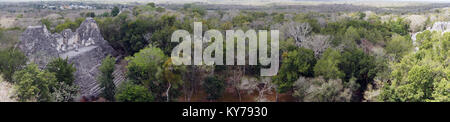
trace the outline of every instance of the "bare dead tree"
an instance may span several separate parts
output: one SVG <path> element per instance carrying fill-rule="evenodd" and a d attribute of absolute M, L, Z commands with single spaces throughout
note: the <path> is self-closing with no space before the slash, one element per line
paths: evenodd
<path fill-rule="evenodd" d="M 233 70 L 229 70 L 232 71 L 232 75 L 231 75 L 230 79 L 234 88 L 239 99 L 239 101 L 243 100 L 241 99 L 240 88 L 239 88 L 241 81 L 242 77 L 244 76 L 245 68 L 244 66 L 232 66 L 229 68 Z"/>
<path fill-rule="evenodd" d="M 257 87 L 259 91 L 259 94 L 257 100 L 262 100 L 264 98 L 264 94 L 267 92 L 271 92 L 275 86 L 273 86 L 275 85 L 271 83 L 271 80 L 262 80 L 263 82 Z"/>
<path fill-rule="evenodd" d="M 306 40 L 301 42 L 301 46 L 305 48 L 313 50 L 316 57 L 319 57 L 326 49 L 330 47 L 330 40 L 329 42 L 330 36 L 326 35 L 315 35 Z"/>
<path fill-rule="evenodd" d="M 308 24 L 310 23 L 304 23 L 290 22 L 285 25 L 285 33 L 287 37 L 292 37 L 295 41 L 298 47 L 299 46 L 301 45 L 301 42 L 305 41 L 310 37 L 308 37 L 310 32 L 312 31 L 312 27 Z"/>

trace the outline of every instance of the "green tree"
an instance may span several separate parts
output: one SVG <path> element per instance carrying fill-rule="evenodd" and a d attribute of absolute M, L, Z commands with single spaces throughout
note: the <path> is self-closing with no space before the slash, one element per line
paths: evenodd
<path fill-rule="evenodd" d="M 389 28 L 390 28 L 390 31 L 401 35 L 403 36 L 408 34 L 409 27 L 409 23 L 402 18 L 398 18 L 397 20 L 391 20 L 387 23 Z"/>
<path fill-rule="evenodd" d="M 121 85 L 120 86 L 116 95 L 115 94 L 116 101 L 121 102 L 150 102 L 154 101 L 154 97 L 152 96 L 151 92 L 148 91 L 148 89 L 141 85 L 137 85 L 132 83 L 125 83 Z"/>
<path fill-rule="evenodd" d="M 277 89 L 279 93 L 283 93 L 287 91 L 292 89 L 294 83 L 300 75 L 301 76 L 309 76 L 307 77 L 313 76 L 313 66 L 315 65 L 316 61 L 314 57 L 314 53 L 312 50 L 304 48 L 299 48 L 299 49 L 292 51 L 283 54 L 283 58 L 282 65 L 278 74 L 274 77 L 273 78 L 274 83 L 278 85 L 278 89 Z"/>
<path fill-rule="evenodd" d="M 379 98 L 380 100 L 387 101 L 414 102 L 418 102 L 433 101 L 437 102 L 442 101 L 449 101 L 448 87 L 449 82 L 448 82 L 450 70 L 447 64 L 449 59 L 448 54 L 449 50 L 445 50 L 444 42 L 446 41 L 445 34 L 435 31 L 431 32 L 429 31 L 425 31 L 417 35 L 417 39 L 420 49 L 413 53 L 409 53 L 402 57 L 401 61 L 392 63 L 390 67 L 392 70 L 390 79 L 391 83 L 385 83 Z"/>
<path fill-rule="evenodd" d="M 78 87 L 74 82 L 75 78 L 73 73 L 77 70 L 76 69 L 73 65 L 73 63 L 68 63 L 68 59 L 56 58 L 47 64 L 46 69 L 48 71 L 51 73 L 55 74 L 56 79 L 57 83 L 56 82 L 55 87 L 52 92 L 52 94 L 55 98 L 55 101 L 60 102 L 67 102 L 74 101 L 78 94 Z"/>
<path fill-rule="evenodd" d="M 166 11 L 166 9 L 162 7 L 158 7 L 157 6 L 156 11 L 161 13 Z"/>
<path fill-rule="evenodd" d="M 334 79 L 341 78 L 346 75 L 341 71 L 340 70 L 338 66 L 341 63 L 342 57 L 339 51 L 330 48 L 326 50 L 320 59 L 319 59 L 314 67 L 314 75 L 317 76 L 322 76 L 326 79 Z"/>
<path fill-rule="evenodd" d="M 71 19 L 66 19 L 64 23 L 57 25 L 53 31 L 52 30 L 53 34 L 55 32 L 59 32 L 57 33 L 61 32 L 66 29 L 71 29 L 72 31 L 76 31 L 76 30 L 81 24 L 85 19 L 86 18 L 78 18 L 74 21 L 69 20 Z"/>
<path fill-rule="evenodd" d="M 101 17 L 109 17 L 110 15 L 110 13 L 106 12 L 105 12 L 100 15 L 98 16 Z"/>
<path fill-rule="evenodd" d="M 222 96 L 223 93 L 225 89 L 225 86 L 224 81 L 220 80 L 218 77 L 214 76 L 207 76 L 205 80 L 203 86 L 203 87 L 208 95 L 207 99 L 211 100 L 215 100 Z"/>
<path fill-rule="evenodd" d="M 113 73 L 115 69 L 115 58 L 110 56 L 107 56 L 102 62 L 101 66 L 99 67 L 100 73 L 99 77 L 98 78 L 98 82 L 100 83 L 100 87 L 103 88 L 101 95 L 102 96 L 106 99 L 112 101 L 114 101 L 115 90 L 115 85 L 113 81 L 114 79 Z"/>
<path fill-rule="evenodd" d="M 167 89 L 166 83 L 164 83 L 164 70 L 163 66 L 165 62 L 168 59 L 161 49 L 153 46 L 148 47 L 143 49 L 137 53 L 136 53 L 131 57 L 127 57 L 128 64 L 127 69 L 128 69 L 127 76 L 131 82 L 139 85 L 143 85 L 145 88 L 149 89 L 155 98 L 156 101 L 165 101 L 166 99 L 163 95 Z"/>
<path fill-rule="evenodd" d="M 94 12 L 89 12 L 85 13 L 84 17 L 92 17 L 92 18 L 96 17 L 96 16 Z"/>
<path fill-rule="evenodd" d="M 431 101 L 444 102 L 449 102 L 450 100 L 450 83 L 447 79 L 443 78 L 438 82 L 435 82 L 434 85 L 434 90 L 432 94 L 432 97 L 435 99 Z"/>
<path fill-rule="evenodd" d="M 176 16 L 170 15 L 162 15 L 156 22 L 155 28 L 157 28 L 154 32 L 151 38 L 152 44 L 159 47 L 163 50 L 166 55 L 170 54 L 172 50 L 176 45 L 170 42 L 171 38 L 170 38 L 173 32 L 181 27 L 177 26 L 177 25 L 181 24 L 176 20 Z"/>
<path fill-rule="evenodd" d="M 155 7 L 155 3 L 151 2 L 146 4 L 148 5 L 146 6 Z"/>
<path fill-rule="evenodd" d="M 33 101 L 46 102 L 53 101 L 53 99 L 51 93 L 54 87 L 56 82 L 56 78 L 54 74 L 47 71 L 46 70 L 42 71 L 39 70 L 36 64 L 30 64 L 27 66 L 22 70 L 18 71 L 14 74 L 13 78 L 16 83 L 16 95 L 19 101 Z"/>
<path fill-rule="evenodd" d="M 282 13 L 273 13 L 273 17 L 272 17 L 274 22 L 277 23 L 281 23 L 285 21 L 286 19 L 285 20 L 285 15 Z"/>
<path fill-rule="evenodd" d="M 381 22 L 378 18 L 376 19 L 372 19 L 368 21 L 357 19 L 345 19 L 340 21 L 332 22 L 327 23 L 327 26 L 321 28 L 320 33 L 325 34 L 329 34 L 333 35 L 332 44 L 335 46 L 337 46 L 343 43 L 344 43 L 344 46 L 350 47 L 354 47 L 354 42 L 358 42 L 359 44 L 360 39 L 364 39 L 373 42 L 377 43 L 382 41 L 387 40 L 391 37 L 391 33 L 390 29 L 389 24 L 388 24 Z M 371 18 L 370 16 L 369 19 Z"/>
<path fill-rule="evenodd" d="M 13 82 L 12 78 L 14 73 L 22 68 L 23 65 L 25 65 L 27 59 L 25 55 L 19 50 L 14 48 L 10 48 L 5 50 L 0 50 L 0 72 L 3 73 L 3 76 L 7 81 L 12 82 Z"/>
<path fill-rule="evenodd" d="M 352 48 L 356 47 L 356 42 L 359 42 L 361 38 L 360 35 L 359 31 L 355 28 L 351 26 L 348 28 L 347 28 L 346 32 L 344 34 L 344 39 L 343 37 L 344 45 L 347 48 Z"/>
<path fill-rule="evenodd" d="M 183 6 L 183 10 L 190 13 L 187 14 L 190 14 L 196 17 L 200 16 L 200 17 L 205 15 L 206 13 L 206 9 L 204 7 L 194 4 L 190 3 L 188 4 L 184 4 Z"/>
<path fill-rule="evenodd" d="M 48 19 L 41 19 L 40 22 L 44 25 L 46 26 L 47 30 L 51 30 L 50 29 L 52 26 L 52 22 Z"/>
<path fill-rule="evenodd" d="M 144 49 L 134 55 L 134 57 L 128 57 L 127 59 L 129 62 L 128 67 L 128 73 L 127 75 L 132 82 L 136 84 L 142 85 L 151 90 L 151 93 L 155 94 L 156 101 L 174 101 L 180 94 L 181 87 L 179 87 L 183 85 L 183 77 L 186 71 L 185 66 L 176 66 L 172 64 L 172 60 L 163 54 L 162 50 L 152 46 Z"/>
<path fill-rule="evenodd" d="M 442 48 L 445 52 L 445 50 L 450 51 L 450 33 L 446 32 L 448 33 L 444 33 L 441 43 L 442 43 L 441 46 L 442 44 Z M 448 52 L 447 54 L 449 54 Z"/>
<path fill-rule="evenodd" d="M 112 47 L 120 52 L 124 52 L 126 46 L 121 43 L 122 35 L 120 30 L 122 25 L 128 22 L 127 17 L 127 16 L 121 17 L 125 14 L 121 14 L 116 17 L 113 18 L 111 17 L 104 18 L 103 20 L 96 20 L 99 26 L 99 28 L 103 37 L 107 40 Z"/>
<path fill-rule="evenodd" d="M 143 17 L 141 18 L 136 19 L 138 20 L 128 22 L 128 23 L 122 25 L 121 30 L 122 31 L 124 32 L 124 36 L 121 38 L 122 46 L 123 44 L 125 48 L 127 53 L 129 54 L 133 54 L 144 48 L 144 47 L 148 45 L 148 41 L 143 36 L 149 32 L 148 30 L 153 28 L 153 26 L 152 21 L 149 21 L 148 19 L 152 20 L 150 19 L 152 18 Z M 152 36 L 153 37 L 154 33 Z"/>
<path fill-rule="evenodd" d="M 359 18 L 357 18 L 361 20 L 364 19 L 366 17 L 366 13 L 360 12 L 357 13 Z"/>
<path fill-rule="evenodd" d="M 392 101 L 413 102 L 423 102 L 430 98 L 431 98 L 433 85 L 433 75 L 430 69 L 430 67 L 424 66 L 419 66 L 415 65 L 409 72 L 404 80 L 406 81 L 395 81 L 391 87 L 396 87 L 394 88 L 385 89 L 390 93 L 388 95 L 387 92 L 383 93 L 382 94 L 382 98 L 386 101 Z"/>
<path fill-rule="evenodd" d="M 183 85 L 183 77 L 186 72 L 187 71 L 185 66 L 177 66 L 172 63 L 172 59 L 170 57 L 163 65 L 163 70 L 164 68 L 163 75 L 164 81 L 167 85 L 166 96 L 167 97 L 166 100 L 168 102 L 171 100 L 176 100 L 176 98 L 180 95 L 175 93 L 179 93 L 180 90 L 182 85 Z"/>
<path fill-rule="evenodd" d="M 396 61 L 400 60 L 403 56 L 412 51 L 413 48 L 412 41 L 408 39 L 409 38 L 403 36 L 397 35 L 394 34 L 391 41 L 388 41 L 385 49 L 387 53 L 391 55 Z"/>
<path fill-rule="evenodd" d="M 430 68 L 431 67 L 423 66 L 414 66 L 408 73 L 407 80 L 410 83 L 407 85 L 405 85 L 405 87 L 409 87 L 410 86 L 414 87 L 413 89 L 405 88 L 404 90 L 404 87 L 399 87 L 398 91 L 404 91 L 408 92 L 405 94 L 410 94 L 412 93 L 417 95 L 409 96 L 405 97 L 406 99 L 410 99 L 406 101 L 415 101 L 421 99 L 419 98 L 425 99 L 430 97 L 432 93 L 432 89 L 429 89 L 433 87 L 433 74 Z M 414 90 L 412 91 L 407 91 L 409 90 Z M 407 98 L 410 97 L 412 98 Z"/>
<path fill-rule="evenodd" d="M 113 6 L 115 7 L 111 10 L 111 16 L 115 17 L 116 16 L 119 14 L 120 10 L 117 6 Z"/>
<path fill-rule="evenodd" d="M 73 65 L 73 63 L 68 63 L 68 59 L 57 58 L 47 64 L 46 68 L 49 72 L 54 73 L 56 77 L 58 82 L 64 82 L 65 84 L 72 85 L 75 79 L 74 74 L 74 73 L 76 70 L 76 69 Z"/>
<path fill-rule="evenodd" d="M 342 55 L 342 59 L 340 64 L 339 62 L 339 67 L 341 71 L 345 74 L 343 78 L 344 83 L 345 82 L 350 82 L 352 78 L 356 78 L 356 83 L 358 83 L 361 87 L 360 91 L 365 91 L 368 84 L 373 82 L 373 79 L 376 75 L 378 71 L 376 62 L 374 57 L 364 53 L 365 52 L 358 48 L 350 50 L 345 50 Z"/>
<path fill-rule="evenodd" d="M 232 19 L 232 24 L 236 27 L 247 28 L 250 23 L 251 22 L 255 19 L 251 17 L 253 16 L 246 15 L 241 13 L 240 15 L 236 16 Z"/>

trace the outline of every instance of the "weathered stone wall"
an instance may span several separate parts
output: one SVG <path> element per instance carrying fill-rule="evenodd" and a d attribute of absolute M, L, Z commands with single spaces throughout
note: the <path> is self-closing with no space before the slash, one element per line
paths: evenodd
<path fill-rule="evenodd" d="M 426 29 L 428 30 L 433 31 L 449 32 L 450 32 L 450 22 L 435 22 L 431 28 L 430 27 Z"/>
<path fill-rule="evenodd" d="M 98 68 L 101 64 L 101 61 L 108 55 L 117 56 L 117 53 L 101 35 L 100 31 L 94 19 L 90 18 L 87 18 L 74 33 L 69 28 L 59 33 L 51 34 L 46 28 L 45 26 L 29 26 L 24 32 L 21 37 L 21 42 L 17 45 L 25 54 L 29 58 L 29 62 L 33 62 L 39 65 L 40 68 L 45 68 L 46 64 L 55 58 L 59 57 L 64 58 L 68 58 L 69 62 L 73 63 L 77 70 L 75 73 L 75 83 L 80 86 L 80 92 L 82 96 L 97 96 L 100 91 L 98 87 L 99 86 L 96 80 L 98 72 Z"/>

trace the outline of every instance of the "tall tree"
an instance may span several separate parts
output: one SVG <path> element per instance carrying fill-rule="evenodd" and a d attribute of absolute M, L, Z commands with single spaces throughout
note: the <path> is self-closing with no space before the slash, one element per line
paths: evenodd
<path fill-rule="evenodd" d="M 399 34 L 403 36 L 408 34 L 409 28 L 409 23 L 402 18 L 397 18 L 397 20 L 391 20 L 387 23 L 390 30 L 392 32 Z"/>
<path fill-rule="evenodd" d="M 46 69 L 50 72 L 55 73 L 55 75 L 57 79 L 58 82 L 64 82 L 65 84 L 72 85 L 75 79 L 74 74 L 74 73 L 76 70 L 76 69 L 73 65 L 73 63 L 68 63 L 68 59 L 57 58 L 47 64 Z"/>
<path fill-rule="evenodd" d="M 359 94 L 355 94 L 353 100 L 358 101 L 362 99 L 357 97 L 363 97 L 362 93 L 366 90 L 368 84 L 371 84 L 378 71 L 377 66 L 377 62 L 375 62 L 375 58 L 373 56 L 363 53 L 365 52 L 358 48 L 355 49 L 346 49 L 342 54 L 342 61 L 339 65 L 340 70 L 345 74 L 342 80 L 345 82 L 350 82 L 351 78 L 355 78 L 357 84 L 358 82 L 361 87 L 358 88 L 361 88 L 359 89 L 354 89 L 359 91 L 360 92 L 352 91 L 353 92 L 357 93 Z"/>
<path fill-rule="evenodd" d="M 277 89 L 279 93 L 283 93 L 287 91 L 292 90 L 294 83 L 300 76 L 305 76 L 309 77 L 313 76 L 313 68 L 316 62 L 315 58 L 314 57 L 314 53 L 312 50 L 304 48 L 299 48 L 299 49 L 283 54 L 283 58 L 282 65 L 278 74 L 274 77 L 273 78 L 273 82 L 278 85 L 278 89 Z"/>
<path fill-rule="evenodd" d="M 118 15 L 120 11 L 120 10 L 117 6 L 113 6 L 115 7 L 111 10 L 111 15 L 114 17 Z"/>
<path fill-rule="evenodd" d="M 319 59 L 314 67 L 314 75 L 317 76 L 322 76 L 326 79 L 333 79 L 342 78 L 345 74 L 341 71 L 340 70 L 338 66 L 341 61 L 342 56 L 341 55 L 337 50 L 329 48 L 329 49 L 326 50 L 321 58 L 322 59 Z"/>
<path fill-rule="evenodd" d="M 53 92 L 53 96 L 55 97 L 55 101 L 62 102 L 67 102 L 74 101 L 77 95 L 78 87 L 74 82 L 75 78 L 74 75 L 74 71 L 75 73 L 76 69 L 73 65 L 73 63 L 68 63 L 68 59 L 57 58 L 47 64 L 46 69 L 50 72 L 55 74 L 56 79 L 57 83 L 56 82 L 55 87 L 52 92 Z"/>
<path fill-rule="evenodd" d="M 11 48 L 4 50 L 0 50 L 0 72 L 3 73 L 4 78 L 8 81 L 13 83 L 13 79 L 12 78 L 14 73 L 22 68 L 23 65 L 25 65 L 27 59 L 25 55 L 18 49 L 12 48 Z"/>
<path fill-rule="evenodd" d="M 133 57 L 127 57 L 128 63 L 127 69 L 128 69 L 127 75 L 131 82 L 142 85 L 151 91 L 156 101 L 166 101 L 165 97 L 162 95 L 166 92 L 168 84 L 164 83 L 164 72 L 163 65 L 168 59 L 161 49 L 153 46 L 148 47 L 143 49 L 137 53 L 135 53 Z"/>
<path fill-rule="evenodd" d="M 101 66 L 99 67 L 100 73 L 100 74 L 97 80 L 100 84 L 100 87 L 103 88 L 101 95 L 102 96 L 106 99 L 112 101 L 114 101 L 115 89 L 115 85 L 113 81 L 114 79 L 113 73 L 115 69 L 115 58 L 110 56 L 107 56 L 102 62 Z"/>
<path fill-rule="evenodd" d="M 184 85 L 183 84 L 183 79 L 182 79 L 186 72 L 186 67 L 184 66 L 179 66 L 173 65 L 172 60 L 170 57 L 164 64 L 163 66 L 164 70 L 163 72 L 164 72 L 163 76 L 164 80 L 167 85 L 166 96 L 166 101 L 168 102 L 172 99 L 171 97 L 175 98 L 179 95 L 175 94 L 170 94 L 173 93 L 178 92 L 179 89 L 180 91 L 180 86 Z M 174 91 L 175 90 L 177 91 Z"/>

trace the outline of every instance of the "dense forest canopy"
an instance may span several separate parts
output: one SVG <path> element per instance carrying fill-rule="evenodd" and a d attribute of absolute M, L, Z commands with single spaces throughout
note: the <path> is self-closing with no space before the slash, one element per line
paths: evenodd
<path fill-rule="evenodd" d="M 119 51 L 124 58 L 116 59 L 126 61 L 125 65 L 127 82 L 115 87 L 112 81 L 116 60 L 113 56 L 104 59 L 100 68 L 101 72 L 98 81 L 104 89 L 101 96 L 110 101 L 136 102 L 193 101 L 316 101 L 320 102 L 381 101 L 409 102 L 450 101 L 450 31 L 446 30 L 430 30 L 434 23 L 440 21 L 450 21 L 449 15 L 437 19 L 435 15 L 449 14 L 450 9 L 437 9 L 419 13 L 409 13 L 424 16 L 426 19 L 418 25 L 403 13 L 377 13 L 366 11 L 328 13 L 310 12 L 299 12 L 244 10 L 212 10 L 198 4 L 185 4 L 181 7 L 167 7 L 152 3 L 133 6 L 131 9 L 117 6 L 102 14 L 84 13 L 79 18 L 60 21 L 45 19 L 39 21 L 52 32 L 60 32 L 65 29 L 76 29 L 88 17 L 92 17 L 96 20 L 103 36 L 115 50 Z M 203 30 L 216 29 L 225 35 L 225 30 L 280 30 L 280 66 L 278 74 L 272 77 L 263 77 L 258 74 L 263 65 L 228 66 L 224 65 L 197 65 L 179 66 L 173 65 L 170 57 L 172 49 L 178 44 L 170 41 L 172 34 L 175 30 L 182 29 L 193 34 L 193 22 L 202 22 Z M 72 83 L 74 68 L 65 59 L 56 59 L 45 69 L 39 69 L 32 63 L 26 64 L 26 58 L 10 44 L 15 39 L 6 37 L 4 33 L 15 29 L 0 29 L 0 38 L 2 42 L 0 53 L 0 70 L 5 80 L 15 84 L 17 88 L 17 101 L 75 101 L 77 86 Z M 10 46 L 2 48 L 5 43 Z"/>

